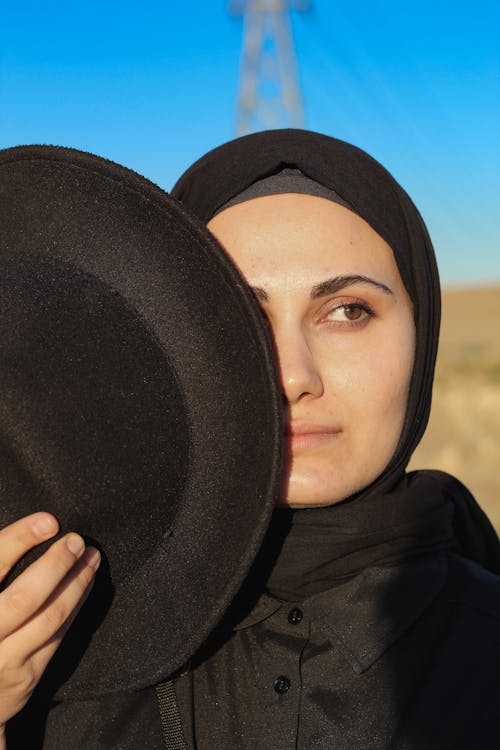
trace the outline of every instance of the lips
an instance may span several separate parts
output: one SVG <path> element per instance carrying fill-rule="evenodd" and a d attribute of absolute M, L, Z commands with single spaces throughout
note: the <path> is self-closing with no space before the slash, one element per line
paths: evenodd
<path fill-rule="evenodd" d="M 329 425 L 324 425 L 313 423 L 293 423 L 285 428 L 285 437 L 290 448 L 293 452 L 310 448 L 321 446 L 329 442 L 338 437 L 341 432 L 340 428 Z"/>

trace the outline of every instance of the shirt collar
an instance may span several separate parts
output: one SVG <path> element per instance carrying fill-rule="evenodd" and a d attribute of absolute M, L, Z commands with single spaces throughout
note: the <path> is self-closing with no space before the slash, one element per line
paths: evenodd
<path fill-rule="evenodd" d="M 243 630 L 252 626 L 268 618 L 284 605 L 289 604 L 267 593 L 263 593 L 258 599 L 254 605 L 246 609 L 239 607 L 235 610 L 232 607 L 217 627 L 217 631 L 227 632 Z"/>
<path fill-rule="evenodd" d="M 435 598 L 445 583 L 447 572 L 447 562 L 445 553 L 438 553 L 395 567 L 377 567 L 369 568 L 347 582 L 308 598 L 300 606 L 310 616 L 312 621 L 344 656 L 355 671 L 361 673 L 370 667 L 419 617 Z M 236 623 L 228 621 L 220 623 L 219 630 L 241 630 L 252 626 L 268 618 L 284 605 L 290 606 L 291 602 L 284 602 L 266 593 L 259 597 L 254 607 Z"/>
<path fill-rule="evenodd" d="M 445 553 L 439 553 L 397 567 L 381 568 L 370 568 L 341 586 L 313 596 L 304 603 L 314 622 L 343 654 L 354 670 L 360 673 L 367 669 L 416 621 L 437 595 L 445 583 L 447 571 L 447 562 Z"/>

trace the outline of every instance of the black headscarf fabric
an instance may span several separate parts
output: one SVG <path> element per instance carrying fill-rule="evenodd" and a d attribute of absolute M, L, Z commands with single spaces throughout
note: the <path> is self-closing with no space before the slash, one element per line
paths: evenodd
<path fill-rule="evenodd" d="M 407 194 L 389 173 L 369 155 L 348 143 L 317 133 L 300 130 L 272 130 L 245 136 L 218 147 L 194 163 L 181 177 L 171 193 L 206 224 L 219 210 L 254 196 L 252 186 L 286 170 L 296 170 L 332 193 L 334 199 L 359 215 L 391 246 L 403 282 L 413 304 L 416 338 L 415 358 L 404 425 L 398 446 L 388 466 L 375 481 L 352 497 L 327 508 L 276 511 L 268 536 L 270 553 L 264 546 L 253 570 L 265 569 L 269 588 L 285 598 L 298 598 L 357 573 L 370 564 L 391 565 L 435 549 L 452 550 L 476 561 L 495 572 L 500 572 L 500 546 L 495 531 L 466 488 L 453 478 L 439 472 L 417 472 L 406 476 L 405 469 L 424 432 L 429 417 L 440 320 L 440 285 L 434 253 L 428 233 L 419 212 Z M 276 541 L 279 537 L 282 545 L 276 561 Z"/>
<path fill-rule="evenodd" d="M 298 169 L 287 167 L 277 173 L 259 180 L 232 198 L 225 204 L 219 208 L 215 215 L 232 206 L 259 197 L 279 194 L 296 193 L 320 197 L 330 200 L 352 210 L 351 206 L 332 190 L 307 177 Z"/>
<path fill-rule="evenodd" d="M 421 217 L 410 198 L 384 168 L 364 152 L 342 141 L 320 134 L 299 130 L 274 130 L 249 135 L 225 144 L 208 153 L 190 167 L 173 187 L 172 194 L 206 223 L 225 204 L 255 182 L 289 167 L 298 169 L 306 176 L 333 191 L 373 228 L 392 248 L 404 284 L 413 303 L 417 341 L 414 368 L 405 422 L 399 446 L 390 464 L 376 483 L 376 488 L 382 491 L 390 489 L 401 477 L 408 462 L 426 427 L 430 409 L 434 368 L 437 350 L 440 316 L 440 295 L 438 274 L 432 245 Z"/>

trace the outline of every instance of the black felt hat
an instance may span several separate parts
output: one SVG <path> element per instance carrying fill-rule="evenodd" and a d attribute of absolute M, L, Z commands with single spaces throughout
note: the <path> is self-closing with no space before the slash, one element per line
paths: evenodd
<path fill-rule="evenodd" d="M 215 625 L 241 585 L 261 543 L 281 483 L 281 401 L 272 343 L 252 294 L 227 255 L 201 224 L 156 186 L 131 171 L 90 154 L 54 147 L 32 146 L 0 151 L 0 522 L 2 526 L 39 508 L 53 512 L 61 523 L 61 533 L 74 529 L 102 550 L 103 560 L 94 589 L 44 679 L 62 697 L 79 697 L 137 688 L 166 679 L 190 658 Z M 13 571 L 13 576 L 38 554 L 36 550 Z"/>

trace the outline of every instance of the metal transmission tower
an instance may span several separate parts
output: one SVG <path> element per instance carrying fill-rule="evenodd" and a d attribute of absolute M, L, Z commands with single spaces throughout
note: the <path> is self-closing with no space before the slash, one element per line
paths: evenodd
<path fill-rule="evenodd" d="M 244 29 L 236 128 L 238 136 L 264 129 L 284 127 L 304 127 L 304 113 L 291 25 L 291 10 L 306 10 L 310 7 L 308 1 L 288 0 L 235 0 L 228 5 L 228 12 L 233 15 L 243 15 Z"/>

